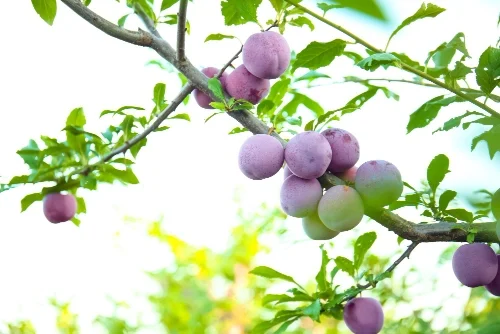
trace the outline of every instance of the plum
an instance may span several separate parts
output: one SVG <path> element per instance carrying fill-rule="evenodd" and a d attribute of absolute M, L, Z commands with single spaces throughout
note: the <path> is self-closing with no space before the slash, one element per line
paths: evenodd
<path fill-rule="evenodd" d="M 332 154 L 331 148 L 326 138 L 317 132 L 311 131 L 307 131 L 295 135 L 288 143 L 285 149 L 285 160 L 289 168 L 294 175 L 306 179 L 314 179 L 319 177 L 325 173 L 331 160 Z"/>
<path fill-rule="evenodd" d="M 243 63 L 250 73 L 257 77 L 264 79 L 275 79 L 282 75 L 288 67 L 290 63 L 291 51 L 286 40 L 281 34 L 271 31 L 265 31 L 251 35 L 244 44 L 242 52 Z"/>
<path fill-rule="evenodd" d="M 357 139 L 349 132 L 345 130 L 336 128 L 330 128 L 320 133 L 326 138 L 330 145 L 332 150 L 332 159 L 330 164 L 328 170 L 333 173 L 343 172 L 354 166 L 358 161 L 360 154 L 359 144 Z"/>
<path fill-rule="evenodd" d="M 382 207 L 390 204 L 395 201 L 401 196 L 403 189 L 403 183 L 401 175 L 399 171 L 392 163 L 382 160 L 372 160 L 364 163 L 356 170 L 355 187 L 360 194 L 366 204 L 376 207 Z"/>
<path fill-rule="evenodd" d="M 354 166 L 343 172 L 338 173 L 334 173 L 334 175 L 338 177 L 344 181 L 352 183 L 355 183 L 355 178 L 358 167 Z"/>
<path fill-rule="evenodd" d="M 327 190 L 321 199 L 318 205 L 318 214 L 321 220 L 325 225 L 329 229 L 340 232 L 352 229 L 360 223 L 364 214 L 364 208 L 362 200 L 360 196 L 356 190 L 348 186 L 342 185 L 338 185 Z"/>
<path fill-rule="evenodd" d="M 384 315 L 382 307 L 378 300 L 368 297 L 356 297 L 347 302 L 344 308 L 344 320 L 348 328 L 355 334 L 375 334 L 380 332 L 383 326 L 384 320 Z"/>
<path fill-rule="evenodd" d="M 493 194 L 491 202 L 491 209 L 494 216 L 497 220 L 500 220 L 500 189 L 499 189 Z"/>
<path fill-rule="evenodd" d="M 72 194 L 50 193 L 45 196 L 43 200 L 43 211 L 46 218 L 49 222 L 54 223 L 59 223 L 68 221 L 72 219 L 76 213 L 77 207 L 77 202 L 75 198 Z"/>
<path fill-rule="evenodd" d="M 240 148 L 239 155 L 239 167 L 243 174 L 249 178 L 255 180 L 260 180 L 268 178 L 278 173 L 282 166 L 284 161 L 284 149 L 281 143 L 275 138 L 266 134 L 256 134 L 247 139 Z"/>
<path fill-rule="evenodd" d="M 328 229 L 323 223 L 318 216 L 317 212 L 313 213 L 313 214 L 303 218 L 302 221 L 303 230 L 308 237 L 313 240 L 329 240 L 333 238 L 339 234 L 339 232 Z"/>
<path fill-rule="evenodd" d="M 285 179 L 291 175 L 294 175 L 290 170 L 288 167 L 288 166 L 285 165 L 284 170 L 284 179 Z"/>
<path fill-rule="evenodd" d="M 459 247 L 455 252 L 452 259 L 452 267 L 456 277 L 463 284 L 469 287 L 477 287 L 491 283 L 497 274 L 498 270 L 498 263 L 496 254 L 488 245 L 481 243 L 473 243 L 471 244 L 465 244 Z"/>
<path fill-rule="evenodd" d="M 201 91 L 197 89 L 195 89 L 193 93 L 196 101 L 201 108 L 208 109 L 213 109 L 213 107 L 209 104 L 214 101 L 207 95 Z M 211 78 L 215 76 L 219 71 L 220 70 L 214 67 L 208 67 L 201 70 L 202 73 L 209 78 Z M 225 85 L 227 77 L 227 73 L 224 72 L 219 79 L 223 88 L 225 89 Z"/>
<path fill-rule="evenodd" d="M 500 255 L 497 255 L 497 261 L 499 270 L 498 270 L 496 275 L 494 279 L 489 283 L 485 285 L 485 288 L 492 294 L 496 296 L 500 296 Z"/>
<path fill-rule="evenodd" d="M 255 104 L 259 102 L 268 94 L 270 87 L 270 81 L 267 79 L 262 79 L 255 76 L 248 71 L 244 65 L 240 65 L 228 75 L 225 84 L 225 88 L 228 94 L 237 99 L 243 99 Z"/>
<path fill-rule="evenodd" d="M 280 198 L 281 206 L 284 212 L 293 217 L 302 218 L 310 215 L 316 211 L 320 200 L 323 194 L 323 190 L 318 180 L 316 179 L 303 179 L 291 174 L 282 185 L 280 193 Z"/>

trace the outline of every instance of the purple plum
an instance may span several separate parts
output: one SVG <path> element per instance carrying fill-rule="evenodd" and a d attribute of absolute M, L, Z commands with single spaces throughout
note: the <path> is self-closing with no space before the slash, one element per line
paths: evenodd
<path fill-rule="evenodd" d="M 500 296 L 500 255 L 497 255 L 497 261 L 499 270 L 498 270 L 496 275 L 494 279 L 489 283 L 485 285 L 485 288 L 492 294 L 496 296 Z"/>
<path fill-rule="evenodd" d="M 383 326 L 384 320 L 384 315 L 382 307 L 379 301 L 375 299 L 367 297 L 358 297 L 347 302 L 344 308 L 344 320 L 348 328 L 355 334 L 375 334 L 380 332 Z"/>
<path fill-rule="evenodd" d="M 303 179 L 291 174 L 284 182 L 281 188 L 280 197 L 281 206 L 284 212 L 291 216 L 299 218 L 308 216 L 316 212 L 320 200 L 323 194 L 323 190 L 318 180 L 316 179 Z"/>
<path fill-rule="evenodd" d="M 364 207 L 361 197 L 355 189 L 344 185 L 338 185 L 327 190 L 321 199 L 318 206 L 318 214 L 321 220 L 325 225 L 329 229 L 340 232 L 350 230 L 357 226 L 361 221 L 364 214 Z"/>
<path fill-rule="evenodd" d="M 197 89 L 195 89 L 193 93 L 196 101 L 201 108 L 208 109 L 213 109 L 213 107 L 209 104 L 214 101 L 207 95 L 201 91 Z M 214 67 L 208 67 L 201 70 L 202 73 L 209 78 L 211 78 L 215 76 L 219 71 L 220 70 Z M 224 72 L 219 79 L 223 88 L 225 89 L 226 80 L 227 78 L 227 74 L 228 73 Z"/>
<path fill-rule="evenodd" d="M 338 173 L 334 173 L 334 175 L 347 182 L 353 183 L 354 185 L 355 181 L 356 174 L 358 167 L 354 166 L 343 172 Z"/>
<path fill-rule="evenodd" d="M 262 79 L 255 76 L 246 69 L 244 65 L 240 65 L 232 72 L 228 76 L 226 80 L 226 90 L 233 98 L 246 100 L 253 104 L 257 104 L 259 102 L 268 94 L 270 87 L 270 81 L 267 79 Z"/>
<path fill-rule="evenodd" d="M 488 245 L 481 243 L 473 243 L 471 244 L 465 244 L 459 247 L 455 252 L 452 259 L 452 267 L 456 277 L 463 284 L 469 287 L 477 287 L 491 283 L 497 274 L 498 270 L 498 262 L 496 254 Z"/>
<path fill-rule="evenodd" d="M 332 159 L 330 164 L 328 170 L 333 173 L 343 172 L 354 166 L 358 161 L 360 154 L 359 144 L 357 139 L 349 132 L 345 130 L 336 128 L 330 128 L 320 133 L 328 140 L 332 150 Z"/>
<path fill-rule="evenodd" d="M 390 204 L 395 201 L 401 196 L 403 189 L 403 183 L 401 175 L 399 171 L 392 163 L 382 160 L 373 160 L 363 163 L 357 170 L 355 180 L 355 187 L 367 205 L 375 207 L 382 207 Z"/>
<path fill-rule="evenodd" d="M 46 218 L 49 222 L 54 223 L 58 223 L 65 222 L 71 220 L 75 216 L 77 208 L 77 202 L 75 198 L 72 194 L 50 193 L 45 196 L 43 200 L 43 211 Z"/>
<path fill-rule="evenodd" d="M 282 166 L 284 161 L 284 149 L 281 143 L 275 138 L 269 135 L 263 134 L 256 134 L 247 139 L 243 144 L 239 152 L 239 167 L 243 174 L 249 178 L 255 180 L 260 180 L 268 178 L 278 173 Z"/>
<path fill-rule="evenodd" d="M 317 212 L 313 213 L 313 214 L 303 218 L 302 221 L 303 230 L 308 237 L 313 240 L 329 240 L 333 238 L 339 234 L 339 232 L 328 229 L 323 223 L 318 216 Z"/>
<path fill-rule="evenodd" d="M 284 170 L 284 181 L 288 176 L 293 175 L 294 175 L 290 170 L 287 165 L 285 165 Z"/>

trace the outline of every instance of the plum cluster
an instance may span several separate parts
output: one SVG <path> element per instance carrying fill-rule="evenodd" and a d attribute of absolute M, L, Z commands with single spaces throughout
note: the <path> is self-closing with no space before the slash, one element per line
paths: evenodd
<path fill-rule="evenodd" d="M 243 45 L 242 52 L 243 64 L 237 67 L 229 74 L 223 73 L 219 79 L 224 90 L 232 97 L 236 99 L 243 99 L 255 104 L 261 101 L 269 93 L 270 85 L 270 79 L 275 79 L 279 77 L 283 74 L 290 64 L 291 52 L 288 44 L 286 40 L 281 34 L 271 31 L 266 31 L 252 34 Z M 203 92 L 195 89 L 193 93 L 196 101 L 200 107 L 207 109 L 214 109 L 210 104 L 213 100 Z M 220 70 L 214 67 L 207 67 L 202 70 L 202 73 L 209 78 L 214 77 Z"/>
<path fill-rule="evenodd" d="M 278 140 L 270 135 L 258 134 L 246 139 L 239 152 L 239 166 L 244 175 L 254 180 L 266 179 L 278 173 L 285 162 L 284 181 L 281 187 L 280 196 L 281 207 L 286 214 L 293 217 L 302 218 L 303 230 L 308 237 L 314 240 L 330 240 L 341 232 L 351 230 L 360 223 L 364 215 L 365 205 L 373 207 L 382 207 L 390 204 L 399 198 L 403 190 L 403 182 L 399 170 L 392 164 L 383 160 L 370 160 L 356 167 L 360 154 L 359 143 L 355 136 L 344 129 L 330 128 L 320 133 L 315 131 L 305 131 L 294 136 L 284 148 Z M 346 181 L 347 185 L 337 185 L 325 191 L 318 179 L 326 172 L 331 173 Z"/>

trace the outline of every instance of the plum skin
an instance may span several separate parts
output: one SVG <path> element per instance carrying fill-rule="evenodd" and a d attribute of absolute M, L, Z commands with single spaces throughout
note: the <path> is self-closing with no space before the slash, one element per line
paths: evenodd
<path fill-rule="evenodd" d="M 497 261 L 499 269 L 494 279 L 489 283 L 485 285 L 485 288 L 492 294 L 496 296 L 500 296 L 500 255 L 497 255 Z"/>
<path fill-rule="evenodd" d="M 193 93 L 196 101 L 201 108 L 208 109 L 215 109 L 209 104 L 214 101 L 207 95 L 201 91 L 197 89 L 195 89 Z M 206 76 L 209 78 L 213 78 L 219 71 L 220 70 L 214 67 L 207 67 L 201 70 L 201 72 Z M 227 77 L 227 73 L 224 72 L 219 79 L 223 88 L 224 90 L 225 86 Z"/>
<path fill-rule="evenodd" d="M 271 31 L 265 31 L 251 35 L 244 44 L 242 52 L 243 63 L 250 73 L 259 78 L 266 79 L 274 79 L 279 77 L 283 74 L 290 64 L 291 52 L 290 48 L 286 40 L 281 34 Z"/>
<path fill-rule="evenodd" d="M 290 170 L 287 165 L 285 165 L 284 170 L 284 180 L 287 180 L 285 179 L 292 175 L 294 175 Z"/>
<path fill-rule="evenodd" d="M 345 130 L 337 128 L 329 128 L 320 133 L 326 138 L 330 145 L 332 150 L 332 159 L 328 169 L 330 172 L 335 173 L 343 172 L 354 166 L 358 162 L 360 154 L 359 143 L 357 139 L 349 132 Z"/>
<path fill-rule="evenodd" d="M 334 173 L 334 175 L 345 181 L 355 184 L 355 181 L 356 174 L 358 167 L 354 166 L 343 172 L 338 173 Z"/>
<path fill-rule="evenodd" d="M 310 239 L 315 240 L 329 240 L 333 238 L 339 234 L 339 232 L 331 230 L 325 226 L 321 220 L 316 212 L 306 217 L 302 218 L 302 226 L 305 233 Z"/>
<path fill-rule="evenodd" d="M 246 69 L 244 65 L 240 65 L 228 75 L 225 84 L 225 88 L 228 94 L 237 99 L 243 99 L 248 101 L 253 104 L 257 104 L 259 102 L 269 93 L 270 85 L 270 81 L 267 79 L 262 79 L 255 76 Z"/>
<path fill-rule="evenodd" d="M 344 308 L 344 320 L 348 328 L 355 334 L 375 334 L 380 332 L 383 326 L 384 320 L 384 315 L 382 307 L 379 301 L 373 298 L 367 297 L 357 297 L 347 302 Z"/>
<path fill-rule="evenodd" d="M 321 199 L 318 206 L 318 214 L 321 220 L 327 228 L 336 231 L 341 232 L 353 229 L 355 227 L 361 222 L 364 214 L 364 208 L 362 199 L 355 189 L 344 185 L 337 185 L 327 190 Z"/>
<path fill-rule="evenodd" d="M 491 202 L 491 208 L 493 216 L 498 220 L 500 220 L 500 189 L 499 189 L 493 194 Z"/>
<path fill-rule="evenodd" d="M 323 190 L 320 183 L 317 179 L 302 179 L 294 175 L 291 175 L 286 179 L 282 185 L 280 193 L 280 198 L 281 206 L 284 212 L 293 217 L 302 218 L 310 215 L 316 212 L 319 202 L 323 194 Z"/>
<path fill-rule="evenodd" d="M 372 160 L 364 163 L 356 170 L 355 187 L 367 205 L 378 207 L 382 207 L 390 204 L 397 200 L 401 195 L 403 191 L 403 183 L 401 175 L 399 171 L 392 163 L 382 160 Z"/>
<path fill-rule="evenodd" d="M 278 173 L 282 166 L 284 161 L 284 149 L 281 143 L 275 138 L 266 134 L 256 134 L 247 139 L 240 148 L 238 161 L 240 170 L 242 171 L 244 175 L 253 180 L 260 180 L 268 178 Z"/>
<path fill-rule="evenodd" d="M 77 207 L 77 202 L 75 198 L 72 194 L 50 193 L 45 196 L 43 200 L 43 211 L 45 216 L 48 221 L 55 224 L 68 221 L 72 219 L 76 213 Z"/>
<path fill-rule="evenodd" d="M 496 254 L 488 245 L 481 243 L 473 243 L 471 244 L 465 244 L 459 247 L 455 252 L 452 259 L 452 267 L 455 275 L 462 284 L 469 287 L 477 287 L 491 283 L 497 274 L 498 270 L 498 262 Z"/>
<path fill-rule="evenodd" d="M 312 131 L 305 131 L 294 136 L 287 144 L 285 150 L 285 160 L 291 172 L 297 176 L 306 179 L 314 179 L 319 177 L 325 173 L 331 160 L 332 154 L 331 148 L 326 138 L 319 133 Z"/>

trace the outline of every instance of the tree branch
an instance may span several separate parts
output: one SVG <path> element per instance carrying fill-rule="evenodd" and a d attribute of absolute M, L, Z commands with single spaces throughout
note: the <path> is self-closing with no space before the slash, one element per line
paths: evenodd
<path fill-rule="evenodd" d="M 460 90 L 456 89 L 425 73 L 401 61 L 401 68 L 404 70 L 415 74 L 422 78 L 427 80 L 449 91 L 489 113 L 491 115 L 497 118 L 500 118 L 500 113 L 486 105 L 468 96 Z M 301 5 L 295 0 L 283 0 L 289 3 L 322 22 L 340 31 L 353 39 L 358 43 L 377 53 L 383 53 L 384 51 L 370 44 L 354 34 L 316 13 Z"/>
<path fill-rule="evenodd" d="M 156 51 L 161 56 L 168 61 L 187 77 L 190 82 L 189 89 L 193 89 L 191 85 L 209 95 L 215 101 L 219 100 L 208 88 L 208 78 L 191 64 L 188 59 L 181 63 L 177 60 L 176 53 L 168 42 L 157 36 L 143 31 L 135 32 L 121 28 L 95 14 L 78 0 L 61 0 L 79 15 L 93 25 L 109 35 L 130 43 L 148 47 Z M 466 241 L 467 232 L 457 229 L 465 224 L 440 223 L 424 225 L 412 223 L 385 209 L 367 209 L 367 215 L 393 232 L 406 239 L 421 242 L 452 241 Z M 245 110 L 238 110 L 227 113 L 254 134 L 266 134 L 270 129 L 250 112 Z M 489 223 L 466 224 L 466 225 L 478 230 L 475 240 L 479 242 L 498 242 L 493 224 Z M 318 179 L 326 189 L 336 185 L 345 183 L 331 174 L 327 173 Z M 286 142 L 276 133 L 270 133 L 279 140 L 285 146 Z M 234 59 L 239 55 L 240 51 L 230 60 Z M 141 16 L 141 10 L 137 13 Z"/>
<path fill-rule="evenodd" d="M 185 38 L 186 28 L 187 10 L 188 0 L 180 0 L 180 5 L 178 15 L 178 19 L 177 42 L 177 58 L 179 62 L 183 62 L 185 59 Z"/>
<path fill-rule="evenodd" d="M 134 2 L 134 9 L 136 13 L 142 20 L 148 31 L 152 33 L 155 37 L 162 38 L 157 29 L 156 28 L 155 22 L 149 18 L 146 13 L 138 2 Z"/>

